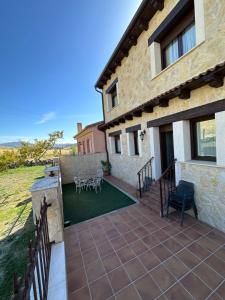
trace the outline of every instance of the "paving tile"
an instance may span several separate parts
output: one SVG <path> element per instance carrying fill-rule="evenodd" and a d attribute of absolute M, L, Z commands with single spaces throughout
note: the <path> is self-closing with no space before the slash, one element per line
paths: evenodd
<path fill-rule="evenodd" d="M 124 265 L 124 267 L 127 272 L 129 276 L 133 281 L 135 280 L 146 273 L 146 272 L 143 266 L 139 261 L 137 258 L 134 259 L 128 262 Z"/>
<path fill-rule="evenodd" d="M 146 230 L 150 233 L 152 233 L 158 230 L 158 226 L 157 226 L 152 222 L 150 222 L 146 224 L 145 223 L 145 227 L 144 225 L 145 229 L 148 229 Z"/>
<path fill-rule="evenodd" d="M 90 264 L 86 267 L 86 271 L 89 283 L 90 282 L 91 282 L 97 279 L 106 273 L 105 272 L 102 262 L 100 261 L 102 260 L 98 260 Z"/>
<path fill-rule="evenodd" d="M 222 276 L 224 276 L 225 278 L 225 262 L 216 256 L 215 255 L 211 255 L 210 257 L 205 260 L 206 263 L 218 273 Z"/>
<path fill-rule="evenodd" d="M 207 299 L 208 300 L 221 300 L 220 295 L 219 297 L 216 293 L 212 293 Z"/>
<path fill-rule="evenodd" d="M 187 292 L 181 284 L 177 283 L 168 290 L 165 294 L 168 300 L 189 300 L 193 299 L 191 295 Z"/>
<path fill-rule="evenodd" d="M 223 282 L 218 288 L 216 291 L 217 294 L 221 297 L 222 297 L 223 300 L 225 296 L 225 282 Z"/>
<path fill-rule="evenodd" d="M 198 244 L 204 248 L 210 250 L 208 251 L 214 252 L 217 248 L 218 250 L 219 245 L 218 243 L 206 236 L 205 236 L 201 238 L 197 241 Z"/>
<path fill-rule="evenodd" d="M 141 226 L 137 228 L 134 230 L 134 233 L 140 238 L 142 238 L 149 234 L 149 233 L 145 227 Z"/>
<path fill-rule="evenodd" d="M 182 261 L 175 256 L 173 256 L 167 260 L 164 264 L 169 271 L 178 279 L 184 275 L 189 270 Z"/>
<path fill-rule="evenodd" d="M 140 240 L 139 240 L 131 244 L 130 245 L 130 246 L 135 254 L 138 255 L 139 255 L 144 252 L 148 250 L 147 246 Z"/>
<path fill-rule="evenodd" d="M 200 223 L 196 223 L 192 228 L 202 234 L 206 234 L 210 232 L 209 231 L 213 230 L 212 229 L 211 227 L 205 224 L 198 222 Z"/>
<path fill-rule="evenodd" d="M 138 238 L 136 234 L 135 236 L 135 234 L 132 230 L 132 232 L 125 233 L 123 236 L 127 242 L 128 244 L 133 242 L 137 240 Z"/>
<path fill-rule="evenodd" d="M 191 269 L 197 265 L 200 261 L 200 259 L 195 256 L 191 254 L 191 252 L 185 249 L 183 250 L 182 250 L 178 253 L 176 255 L 187 267 Z"/>
<path fill-rule="evenodd" d="M 119 267 L 108 274 L 112 287 L 115 293 L 117 292 L 126 286 L 130 283 L 130 279 L 128 277 L 123 267 Z"/>
<path fill-rule="evenodd" d="M 166 231 L 164 232 L 170 236 L 172 236 L 179 233 L 180 231 L 180 229 L 177 229 L 175 226 L 169 225 L 167 227 L 162 230 Z"/>
<path fill-rule="evenodd" d="M 216 242 L 221 245 L 225 244 L 225 234 L 216 229 L 215 229 L 206 235 L 208 236 L 208 237 Z"/>
<path fill-rule="evenodd" d="M 129 246 L 126 246 L 124 247 L 118 251 L 117 250 L 117 254 L 122 262 L 123 263 L 125 263 L 130 260 L 136 256 L 134 252 L 130 249 L 129 250 Z"/>
<path fill-rule="evenodd" d="M 141 299 L 133 285 L 129 285 L 129 286 L 125 288 L 116 295 L 116 299 L 119 300 L 139 300 Z"/>
<path fill-rule="evenodd" d="M 186 246 L 192 242 L 192 241 L 188 236 L 183 233 L 181 233 L 179 234 L 174 237 L 176 241 L 180 244 L 184 246 Z"/>
<path fill-rule="evenodd" d="M 159 244 L 159 240 L 155 237 L 152 235 L 147 235 L 147 236 L 142 239 L 142 240 L 146 245 L 148 248 L 152 248 L 157 245 Z"/>
<path fill-rule="evenodd" d="M 99 253 L 101 257 L 102 258 L 110 254 L 114 253 L 113 247 L 112 247 L 108 241 L 100 245 L 98 245 L 98 247 Z"/>
<path fill-rule="evenodd" d="M 161 230 L 159 230 L 155 231 L 153 234 L 152 232 L 152 236 L 159 240 L 161 242 L 162 242 L 170 238 L 170 237 L 165 231 Z"/>
<path fill-rule="evenodd" d="M 163 245 L 167 247 L 172 253 L 175 253 L 179 251 L 184 247 L 178 243 L 174 238 L 171 238 L 169 239 L 164 242 L 163 241 Z"/>
<path fill-rule="evenodd" d="M 187 228 L 189 229 L 186 229 L 183 233 L 189 238 L 193 241 L 198 239 L 203 235 L 201 234 L 192 228 Z"/>
<path fill-rule="evenodd" d="M 160 260 L 159 259 L 153 252 L 149 250 L 150 251 L 146 252 L 139 256 L 140 259 L 143 264 L 147 270 L 151 270 L 152 269 L 158 265 L 160 264 Z"/>
<path fill-rule="evenodd" d="M 224 262 L 225 260 L 225 247 L 223 247 L 221 248 L 215 252 L 216 256 L 223 260 Z"/>
<path fill-rule="evenodd" d="M 151 249 L 152 252 L 162 261 L 163 261 L 169 258 L 172 254 L 167 248 L 160 244 L 160 245 L 157 246 Z"/>
<path fill-rule="evenodd" d="M 69 273 L 83 266 L 83 262 L 82 257 L 81 255 L 77 255 L 75 256 L 71 256 L 66 259 L 66 268 L 68 273 Z"/>
<path fill-rule="evenodd" d="M 91 249 L 87 251 L 84 254 L 83 252 L 83 256 L 84 264 L 86 265 L 93 262 L 99 258 L 99 256 L 96 248 L 92 248 L 94 249 Z"/>
<path fill-rule="evenodd" d="M 195 299 L 201 300 L 206 299 L 206 298 L 211 292 L 211 290 L 196 276 L 191 272 L 182 279 L 181 282 L 184 286 Z"/>
<path fill-rule="evenodd" d="M 155 298 L 161 294 L 161 292 L 150 276 L 151 275 L 147 275 L 139 279 L 135 282 L 135 285 L 142 299 L 143 300 L 150 300 Z"/>
<path fill-rule="evenodd" d="M 195 255 L 202 260 L 203 259 L 205 259 L 207 257 L 212 253 L 210 252 L 205 248 L 200 245 L 196 242 L 194 242 L 194 243 L 187 247 L 187 249 L 193 253 Z"/>
<path fill-rule="evenodd" d="M 168 289 L 171 285 L 175 283 L 176 280 L 174 276 L 169 273 L 169 272 L 164 266 L 160 265 L 153 270 L 150 273 L 154 280 L 160 288 L 164 291 Z"/>
<path fill-rule="evenodd" d="M 196 269 L 195 268 L 193 272 L 204 282 L 212 289 L 216 289 L 218 286 L 223 280 L 224 279 L 206 264 L 203 261 Z"/>
<path fill-rule="evenodd" d="M 120 237 L 118 237 L 116 238 L 111 240 L 111 243 L 114 249 L 117 250 L 118 250 L 126 245 L 127 245 L 127 244 L 124 238 Z"/>
<path fill-rule="evenodd" d="M 115 254 L 110 254 L 110 255 L 103 258 L 102 259 L 103 264 L 105 268 L 106 272 L 109 272 L 113 270 L 121 265 L 119 260 L 116 254 L 114 253 Z"/>
<path fill-rule="evenodd" d="M 91 284 L 90 283 L 90 287 L 91 295 L 93 300 L 103 300 L 108 298 L 113 295 L 113 293 L 108 279 L 107 276 L 104 276 L 95 281 Z"/>
<path fill-rule="evenodd" d="M 68 274 L 68 292 L 71 293 L 87 285 L 87 281 L 84 269 L 83 267 L 69 273 Z"/>
<path fill-rule="evenodd" d="M 90 291 L 89 293 L 89 289 L 86 285 L 86 287 L 80 289 L 76 292 L 69 294 L 69 300 L 78 300 L 76 299 L 83 300 L 91 300 Z"/>
<path fill-rule="evenodd" d="M 109 239 L 112 239 L 120 236 L 119 232 L 114 228 L 106 231 L 106 235 L 107 235 Z"/>

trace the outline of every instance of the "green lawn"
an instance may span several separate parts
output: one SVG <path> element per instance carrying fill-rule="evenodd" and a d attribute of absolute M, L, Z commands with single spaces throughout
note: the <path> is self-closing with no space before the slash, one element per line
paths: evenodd
<path fill-rule="evenodd" d="M 10 170 L 6 172 L 0 172 L 0 300 L 10 299 L 10 295 L 12 290 L 12 280 L 13 272 L 17 272 L 22 277 L 26 263 L 27 247 L 27 242 L 33 237 L 34 229 L 32 218 L 32 212 L 31 195 L 28 190 L 36 179 L 42 177 L 44 168 L 43 166 L 38 166 L 34 167 L 23 167 Z"/>
<path fill-rule="evenodd" d="M 63 191 L 64 213 L 64 220 L 67 221 L 67 220 L 71 221 L 71 224 L 75 224 L 95 217 L 118 209 L 135 203 L 133 200 L 108 183 L 104 181 L 102 185 L 102 192 L 95 193 L 93 190 L 89 191 L 82 191 L 80 194 L 75 192 L 75 184 L 69 184 L 63 185 Z"/>

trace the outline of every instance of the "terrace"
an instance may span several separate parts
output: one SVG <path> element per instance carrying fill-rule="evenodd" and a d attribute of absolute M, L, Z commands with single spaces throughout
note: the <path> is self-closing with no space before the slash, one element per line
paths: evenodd
<path fill-rule="evenodd" d="M 159 214 L 140 203 L 133 205 L 88 221 L 71 226 L 64 231 L 68 286 L 68 299 L 91 299 L 95 300 L 112 299 L 216 299 L 224 299 L 225 291 L 225 234 L 187 215 L 185 217 L 184 227 L 180 227 L 180 220 L 175 212 L 168 218 L 160 218 Z M 117 187 L 129 190 L 129 185 L 120 181 Z M 118 180 L 112 177 L 108 179 L 114 183 Z M 130 194 L 134 194 L 134 188 L 130 187 Z"/>

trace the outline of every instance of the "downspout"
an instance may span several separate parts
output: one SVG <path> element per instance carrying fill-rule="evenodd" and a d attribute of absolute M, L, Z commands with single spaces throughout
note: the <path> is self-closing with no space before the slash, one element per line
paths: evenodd
<path fill-rule="evenodd" d="M 102 102 L 103 118 L 104 124 L 105 122 L 105 118 L 104 103 L 103 94 L 101 90 L 99 90 L 96 86 L 95 88 L 96 92 L 100 93 L 101 95 Z M 104 130 L 105 143 L 106 151 L 107 162 L 109 163 L 109 157 L 107 144 L 106 131 Z"/>

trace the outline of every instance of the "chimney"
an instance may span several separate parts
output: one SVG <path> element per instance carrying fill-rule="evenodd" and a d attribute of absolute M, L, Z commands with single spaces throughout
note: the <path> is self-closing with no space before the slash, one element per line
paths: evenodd
<path fill-rule="evenodd" d="M 82 123 L 77 123 L 77 131 L 79 134 L 82 130 Z"/>

